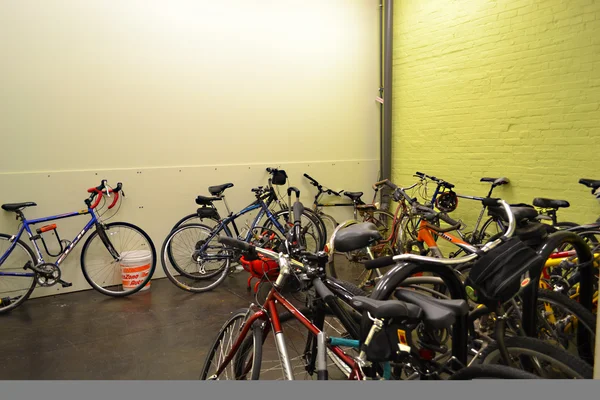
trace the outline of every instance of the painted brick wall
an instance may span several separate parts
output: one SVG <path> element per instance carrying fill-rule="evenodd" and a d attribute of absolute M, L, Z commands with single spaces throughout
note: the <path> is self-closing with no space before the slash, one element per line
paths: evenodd
<path fill-rule="evenodd" d="M 417 170 L 441 177 L 456 184 L 459 193 L 481 195 L 487 192 L 489 185 L 478 182 L 481 176 L 506 176 L 511 179 L 511 186 L 496 190 L 498 195 L 515 202 L 530 202 L 535 197 L 565 198 L 571 202 L 571 208 L 561 213 L 563 219 L 582 223 L 594 221 L 600 213 L 600 206 L 585 187 L 576 183 L 580 177 L 600 178 L 600 1 L 588 0 L 565 1 L 561 0 L 528 1 L 522 0 L 485 1 L 481 0 L 404 0 L 395 2 L 394 63 L 393 180 L 406 186 L 415 181 L 411 175 Z M 473 201 L 462 200 L 456 214 L 472 225 L 481 206 Z"/>

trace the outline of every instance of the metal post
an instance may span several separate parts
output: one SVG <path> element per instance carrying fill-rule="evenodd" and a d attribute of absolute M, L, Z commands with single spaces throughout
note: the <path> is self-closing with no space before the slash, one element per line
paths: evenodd
<path fill-rule="evenodd" d="M 392 66 L 393 62 L 392 58 L 393 52 L 393 0 L 384 0 L 384 18 L 385 22 L 384 29 L 384 86 L 383 97 L 384 101 L 383 108 L 383 134 L 381 140 L 380 169 L 381 173 L 381 179 L 391 179 L 392 147 Z M 385 210 L 389 209 L 390 201 L 390 188 L 384 187 L 381 192 L 381 208 Z"/>

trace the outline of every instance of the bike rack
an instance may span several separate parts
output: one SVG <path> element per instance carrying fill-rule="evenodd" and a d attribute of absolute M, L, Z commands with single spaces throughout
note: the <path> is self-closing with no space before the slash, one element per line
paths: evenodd
<path fill-rule="evenodd" d="M 546 261 L 559 245 L 567 243 L 574 247 L 580 265 L 580 282 L 579 301 L 586 309 L 591 310 L 593 302 L 593 281 L 595 278 L 593 271 L 593 256 L 589 247 L 580 236 L 572 232 L 566 231 L 559 231 L 550 235 L 543 244 L 539 246 L 537 253 Z M 537 337 L 536 323 L 537 323 L 537 296 L 539 288 L 539 283 L 543 269 L 543 265 L 536 271 L 529 271 L 533 281 L 524 289 L 522 297 L 523 313 L 522 320 L 523 328 L 526 334 L 531 337 Z M 585 349 L 584 357 L 589 357 L 593 360 L 595 344 L 586 329 L 580 329 L 578 332 L 578 347 Z"/>

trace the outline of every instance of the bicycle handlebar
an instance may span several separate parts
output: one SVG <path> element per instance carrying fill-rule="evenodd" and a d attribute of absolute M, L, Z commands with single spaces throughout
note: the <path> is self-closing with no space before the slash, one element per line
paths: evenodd
<path fill-rule="evenodd" d="M 96 187 L 90 188 L 86 191 L 91 194 L 86 202 L 89 202 L 88 206 L 92 209 L 95 209 L 99 204 L 103 196 L 104 192 L 106 192 L 106 195 L 110 197 L 110 193 L 113 193 L 114 195 L 113 201 L 111 203 L 108 207 L 108 209 L 112 209 L 116 204 L 119 198 L 119 193 L 122 192 L 122 183 L 118 182 L 116 188 L 110 188 L 107 184 L 107 180 L 102 180 L 100 185 Z M 93 204 L 90 202 L 96 198 Z"/>
<path fill-rule="evenodd" d="M 319 182 L 306 173 L 304 173 L 303 176 L 308 179 L 313 186 L 317 187 L 319 191 L 325 193 L 329 195 L 334 195 L 340 197 L 343 190 L 338 192 L 332 190 L 328 188 L 323 187 Z"/>

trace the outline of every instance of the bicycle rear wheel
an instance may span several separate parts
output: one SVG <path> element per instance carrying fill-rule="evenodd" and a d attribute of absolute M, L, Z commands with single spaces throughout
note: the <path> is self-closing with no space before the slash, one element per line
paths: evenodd
<path fill-rule="evenodd" d="M 199 293 L 211 290 L 217 286 L 224 280 L 228 273 L 232 255 L 230 250 L 224 245 L 218 242 L 219 234 L 214 234 L 209 227 L 198 224 L 187 224 L 172 230 L 164 242 L 161 251 L 161 264 L 166 275 L 177 287 L 190 292 Z M 224 235 L 225 231 L 219 232 Z"/>
<path fill-rule="evenodd" d="M 143 288 L 151 279 L 156 266 L 156 251 L 151 239 L 142 229 L 132 224 L 123 222 L 115 222 L 104 225 L 98 225 L 96 230 L 86 241 L 81 252 L 81 265 L 83 274 L 88 283 L 96 290 L 103 294 L 116 297 L 126 296 L 137 292 Z M 120 263 L 127 254 L 134 254 L 138 255 L 147 253 L 150 258 L 149 267 L 135 283 L 131 282 L 126 288 L 123 284 L 123 271 Z"/>
<path fill-rule="evenodd" d="M 28 276 L 10 276 L 4 275 L 0 276 L 0 314 L 8 312 L 23 303 L 30 296 L 36 285 L 36 281 L 32 270 L 24 270 L 24 266 L 29 262 L 33 265 L 37 264 L 35 255 L 29 246 L 18 239 L 13 250 L 7 257 L 0 267 L 0 272 L 14 274 L 23 274 L 28 273 L 32 275 Z M 9 249 L 12 244 L 10 235 L 0 234 L 0 255 L 2 255 Z"/>
<path fill-rule="evenodd" d="M 547 379 L 592 379 L 593 373 L 593 368 L 584 361 L 562 349 L 555 347 L 536 338 L 514 336 L 505 338 L 505 345 L 510 357 L 510 366 L 530 372 Z M 505 365 L 496 341 L 486 347 L 480 354 L 478 359 L 480 364 L 500 364 Z"/>
<path fill-rule="evenodd" d="M 538 376 L 522 370 L 501 365 L 475 365 L 463 368 L 448 378 L 448 380 L 462 380 L 485 379 L 541 379 Z"/>

